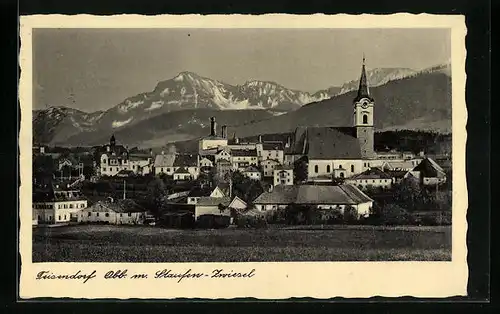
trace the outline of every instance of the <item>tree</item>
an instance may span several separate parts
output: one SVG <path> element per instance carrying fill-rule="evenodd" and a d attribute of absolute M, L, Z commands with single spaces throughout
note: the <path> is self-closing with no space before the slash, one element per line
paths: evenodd
<path fill-rule="evenodd" d="M 150 204 L 151 211 L 153 215 L 158 218 L 159 217 L 164 206 L 166 196 L 167 196 L 163 180 L 157 178 L 151 182 L 147 185 L 148 197 L 147 195 L 149 206 Z"/>
<path fill-rule="evenodd" d="M 343 213 L 344 222 L 347 223 L 352 223 L 357 221 L 358 219 L 358 213 L 356 209 L 352 206 L 350 205 L 346 205 L 344 209 L 344 215 Z"/>
<path fill-rule="evenodd" d="M 422 190 L 419 184 L 416 180 L 408 179 L 403 179 L 403 181 L 395 188 L 394 193 L 394 198 L 396 202 L 405 208 L 412 209 L 418 208 L 418 204 L 422 202 Z"/>

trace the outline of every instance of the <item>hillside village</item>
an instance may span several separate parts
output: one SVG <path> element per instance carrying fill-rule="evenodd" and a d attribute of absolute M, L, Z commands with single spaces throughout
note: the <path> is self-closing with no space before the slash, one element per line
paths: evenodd
<path fill-rule="evenodd" d="M 228 135 L 228 125 L 218 126 L 217 115 L 209 118 L 210 132 L 199 139 L 197 152 L 183 151 L 172 145 L 159 152 L 128 147 L 111 133 L 109 143 L 75 152 L 56 152 L 42 145 L 33 147 L 33 225 L 48 225 L 99 223 L 135 225 L 151 224 L 170 227 L 191 227 L 216 228 L 233 226 L 254 226 L 271 223 L 284 224 L 372 223 L 401 224 L 443 223 L 443 213 L 451 213 L 451 154 L 432 155 L 424 151 L 417 152 L 394 149 L 387 151 L 376 151 L 374 109 L 378 103 L 369 90 L 364 59 L 357 91 L 352 101 L 353 119 L 340 126 L 297 126 L 293 132 L 274 134 L 264 134 L 251 138 L 239 138 L 235 132 Z M 440 221 L 421 220 L 433 213 L 439 213 Z"/>

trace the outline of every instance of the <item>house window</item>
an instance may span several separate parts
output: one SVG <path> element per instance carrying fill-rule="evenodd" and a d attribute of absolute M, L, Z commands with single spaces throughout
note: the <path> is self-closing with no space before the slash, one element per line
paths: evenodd
<path fill-rule="evenodd" d="M 109 213 L 105 213 L 105 217 L 109 217 Z"/>
<path fill-rule="evenodd" d="M 315 168 L 315 173 L 318 173 L 319 172 L 319 168 L 318 165 L 315 165 L 314 170 Z"/>
<path fill-rule="evenodd" d="M 67 209 L 68 207 L 68 205 L 66 204 L 64 204 L 64 209 Z"/>
<path fill-rule="evenodd" d="M 331 169 L 330 170 L 330 165 L 327 165 L 326 169 L 327 173 L 330 173 Z"/>
<path fill-rule="evenodd" d="M 120 212 L 120 217 L 122 217 L 122 214 Z"/>
<path fill-rule="evenodd" d="M 351 165 L 351 172 L 354 172 L 354 165 Z"/>
<path fill-rule="evenodd" d="M 90 217 L 92 213 L 90 212 L 88 212 L 88 217 Z"/>
<path fill-rule="evenodd" d="M 65 221 L 67 216 L 65 215 L 64 215 L 64 219 Z"/>
<path fill-rule="evenodd" d="M 41 220 L 41 216 L 39 214 L 38 216 L 38 220 L 40 221 Z"/>
<path fill-rule="evenodd" d="M 98 213 L 97 211 L 96 216 L 99 217 L 99 212 Z"/>
<path fill-rule="evenodd" d="M 61 216 L 59 214 L 58 219 L 59 220 L 61 220 Z"/>
<path fill-rule="evenodd" d="M 73 208 L 73 204 L 69 204 L 69 208 L 72 209 Z"/>
<path fill-rule="evenodd" d="M 344 178 L 344 173 L 340 173 L 340 177 L 343 178 Z"/>
<path fill-rule="evenodd" d="M 102 170 L 104 172 L 106 172 L 106 168 L 104 166 Z"/>
<path fill-rule="evenodd" d="M 131 217 L 131 213 L 128 213 L 128 217 Z"/>
<path fill-rule="evenodd" d="M 343 169 L 343 166 L 341 165 L 339 165 L 339 169 Z"/>

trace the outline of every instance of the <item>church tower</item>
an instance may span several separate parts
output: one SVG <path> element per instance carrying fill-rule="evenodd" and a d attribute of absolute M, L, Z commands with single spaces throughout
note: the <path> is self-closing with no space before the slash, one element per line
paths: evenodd
<path fill-rule="evenodd" d="M 354 124 L 356 131 L 356 136 L 360 144 L 361 154 L 362 158 L 375 158 L 374 143 L 374 99 L 370 96 L 365 67 L 365 58 L 363 55 L 363 61 L 361 75 L 357 95 L 354 100 Z"/>

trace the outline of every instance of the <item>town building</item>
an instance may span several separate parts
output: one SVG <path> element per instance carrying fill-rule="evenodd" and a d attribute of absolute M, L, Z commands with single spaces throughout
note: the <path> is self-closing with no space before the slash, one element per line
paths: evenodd
<path fill-rule="evenodd" d="M 219 181 L 227 180 L 230 175 L 233 168 L 231 162 L 224 159 L 221 159 L 216 162 L 216 175 Z"/>
<path fill-rule="evenodd" d="M 194 205 L 198 203 L 199 199 L 203 197 L 207 197 L 220 198 L 226 196 L 222 188 L 218 186 L 214 187 L 216 188 L 208 187 L 196 187 L 191 190 L 187 196 L 187 204 Z"/>
<path fill-rule="evenodd" d="M 262 178 L 262 176 L 261 171 L 254 166 L 248 166 L 248 167 L 243 170 L 242 169 L 242 174 L 247 177 L 253 180 L 259 180 L 259 182 Z"/>
<path fill-rule="evenodd" d="M 299 127 L 294 131 L 291 151 L 286 150 L 287 164 L 290 164 L 291 156 L 301 155 L 306 156 L 304 160 L 307 173 L 307 181 L 313 181 L 325 178 L 348 177 L 361 173 L 369 168 L 368 164 L 378 159 L 374 149 L 374 100 L 370 94 L 366 74 L 364 58 L 358 91 L 353 101 L 354 110 L 353 115 L 353 126 L 331 127 Z M 292 157 L 297 161 L 298 157 Z"/>
<path fill-rule="evenodd" d="M 214 165 L 214 161 L 213 161 L 207 156 L 200 158 L 200 168 L 212 168 Z"/>
<path fill-rule="evenodd" d="M 420 183 L 425 186 L 433 186 L 441 184 L 446 182 L 446 174 L 441 166 L 436 163 L 433 159 L 426 157 L 420 164 L 410 171 L 409 171 L 405 177 L 412 176 L 418 179 Z"/>
<path fill-rule="evenodd" d="M 373 205 L 373 200 L 354 185 L 346 184 L 342 185 L 334 186 L 329 185 L 325 186 L 319 185 L 279 185 L 263 193 L 253 201 L 254 206 L 261 211 L 268 211 L 280 209 L 285 209 L 292 204 L 298 205 L 309 206 L 322 210 L 335 209 L 343 212 L 346 207 L 350 206 L 356 210 L 358 217 L 364 217 L 368 216 Z"/>
<path fill-rule="evenodd" d="M 176 157 L 175 153 L 173 154 L 167 154 L 161 153 L 163 154 L 156 155 L 155 158 L 154 167 L 154 171 L 155 175 L 160 176 L 158 175 L 164 174 L 170 176 L 172 176 L 175 170 L 174 166 L 174 162 Z"/>
<path fill-rule="evenodd" d="M 267 160 L 276 160 L 281 164 L 285 163 L 284 162 L 284 150 L 283 143 L 279 142 L 266 142 L 258 144 L 256 149 L 257 149 L 259 159 L 261 162 Z"/>
<path fill-rule="evenodd" d="M 273 177 L 274 175 L 274 169 L 275 169 L 279 166 L 281 166 L 281 164 L 278 160 L 272 159 L 267 159 L 263 161 L 260 164 L 263 171 L 263 176 L 266 177 Z"/>
<path fill-rule="evenodd" d="M 294 183 L 294 175 L 293 168 L 292 166 L 282 165 L 284 166 L 279 166 L 274 169 L 273 172 L 273 183 L 275 186 L 278 185 L 293 185 Z"/>
<path fill-rule="evenodd" d="M 174 159 L 173 166 L 175 170 L 176 171 L 181 168 L 185 168 L 185 169 L 192 179 L 197 179 L 199 175 L 200 172 L 199 167 L 199 156 L 194 154 L 176 154 Z M 174 171 L 174 175 L 175 177 L 175 173 Z"/>
<path fill-rule="evenodd" d="M 37 220 L 38 224 L 52 224 L 70 222 L 72 217 L 78 211 L 87 207 L 87 200 L 79 190 L 64 189 L 54 186 L 49 186 L 48 188 L 42 189 L 36 189 L 33 194 L 32 202 L 33 216 L 33 220 Z"/>
<path fill-rule="evenodd" d="M 122 145 L 117 145 L 114 135 L 112 135 L 109 144 L 98 148 L 99 160 L 100 160 L 99 169 L 99 174 L 102 176 L 113 176 L 122 170 L 129 170 L 129 157 L 128 150 Z"/>
<path fill-rule="evenodd" d="M 382 165 L 381 169 L 384 171 L 409 171 L 413 169 L 416 165 L 409 160 L 405 161 L 385 161 Z"/>
<path fill-rule="evenodd" d="M 258 163 L 257 153 L 256 149 L 235 149 L 231 150 L 231 162 L 234 170 L 243 170 L 248 167 L 252 165 L 257 167 Z"/>
<path fill-rule="evenodd" d="M 371 188 L 376 188 L 389 189 L 392 187 L 393 179 L 389 174 L 377 168 L 371 168 L 359 174 L 357 174 L 345 180 L 345 183 L 354 185 L 363 190 Z"/>
<path fill-rule="evenodd" d="M 76 216 L 79 223 L 95 223 L 124 224 L 130 225 L 139 224 L 143 224 L 147 216 L 147 211 L 136 203 L 135 201 L 127 199 L 122 199 L 114 200 L 111 198 L 107 201 L 99 201 L 87 208 L 78 211 Z"/>
<path fill-rule="evenodd" d="M 176 169 L 173 174 L 173 180 L 178 181 L 184 181 L 192 179 L 192 177 L 189 171 L 184 167 L 180 167 Z"/>
<path fill-rule="evenodd" d="M 226 127 L 224 125 L 222 129 L 222 133 L 219 137 L 216 132 L 216 124 L 215 117 L 210 117 L 210 135 L 202 138 L 199 141 L 199 152 L 212 149 L 216 149 L 220 147 L 224 147 L 227 146 L 228 142 L 226 131 Z"/>
<path fill-rule="evenodd" d="M 199 219 L 200 216 L 205 215 L 210 215 L 225 216 L 230 217 L 232 212 L 227 208 L 231 201 L 230 197 L 223 196 L 225 197 L 200 197 L 197 202 L 195 206 L 195 221 Z"/>

